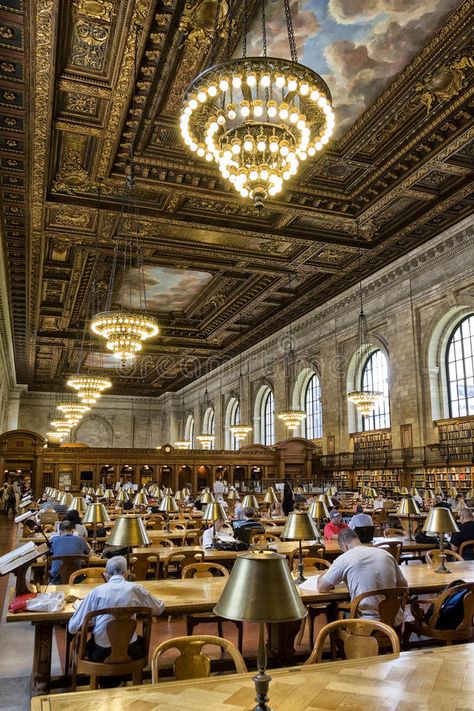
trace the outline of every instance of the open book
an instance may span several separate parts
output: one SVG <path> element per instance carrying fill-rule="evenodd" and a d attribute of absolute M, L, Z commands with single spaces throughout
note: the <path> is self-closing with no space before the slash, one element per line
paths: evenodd
<path fill-rule="evenodd" d="M 15 570 L 21 566 L 29 562 L 34 560 L 47 552 L 48 546 L 45 544 L 38 546 L 33 542 L 31 541 L 0 557 L 0 576 L 3 576 Z"/>

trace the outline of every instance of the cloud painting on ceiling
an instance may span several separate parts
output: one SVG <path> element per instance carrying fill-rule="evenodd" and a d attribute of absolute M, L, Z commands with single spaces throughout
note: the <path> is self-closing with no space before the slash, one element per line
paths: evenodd
<path fill-rule="evenodd" d="M 461 4 L 460 0 L 290 0 L 292 16 L 299 61 L 319 73 L 327 83 L 332 94 L 336 117 L 336 133 L 340 136 L 388 84 L 392 77 L 401 71 L 442 24 L 452 11 Z M 266 0 L 268 56 L 290 58 L 282 0 Z M 258 11 L 250 28 L 248 55 L 261 55 L 261 17 Z"/>
<path fill-rule="evenodd" d="M 212 279 L 212 275 L 207 272 L 150 266 L 145 266 L 143 270 L 144 274 L 144 284 L 146 296 L 146 308 L 151 312 L 174 312 L 184 310 L 194 299 L 208 282 Z M 128 304 L 137 309 L 143 308 L 140 285 L 140 271 L 136 269 L 131 269 L 123 283 L 118 299 L 118 303 Z"/>

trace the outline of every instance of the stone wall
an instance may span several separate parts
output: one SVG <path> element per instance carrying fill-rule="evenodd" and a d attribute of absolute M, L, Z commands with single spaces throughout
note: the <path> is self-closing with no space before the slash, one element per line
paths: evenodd
<path fill-rule="evenodd" d="M 17 428 L 18 409 L 19 407 L 21 387 L 17 387 L 16 382 L 12 342 L 12 331 L 11 326 L 3 249 L 0 246 L 0 433 Z"/>

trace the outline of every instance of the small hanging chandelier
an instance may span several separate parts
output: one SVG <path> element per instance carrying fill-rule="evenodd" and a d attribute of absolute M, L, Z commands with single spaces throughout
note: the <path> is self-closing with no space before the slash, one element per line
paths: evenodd
<path fill-rule="evenodd" d="M 363 308 L 362 281 L 359 282 L 360 305 L 360 311 L 358 319 L 358 337 L 355 370 L 356 378 L 360 378 L 365 360 L 372 349 L 369 339 L 367 321 Z M 354 404 L 362 416 L 369 416 L 373 411 L 375 406 L 383 396 L 383 392 L 366 390 L 362 389 L 352 391 L 347 394 L 348 400 Z"/>
<path fill-rule="evenodd" d="M 62 419 L 60 420 L 51 420 L 50 424 L 56 431 L 56 432 L 62 436 L 67 436 L 72 428 L 72 424 L 66 420 Z"/>
<path fill-rule="evenodd" d="M 72 426 L 77 425 L 85 413 L 90 410 L 90 407 L 86 404 L 75 402 L 63 402 L 58 405 L 57 408 L 64 416 L 66 420 L 72 424 Z"/>
<path fill-rule="evenodd" d="M 253 430 L 252 426 L 240 425 L 241 424 L 230 425 L 229 430 L 233 435 L 235 439 L 239 442 L 245 441 L 247 437 Z"/>
<path fill-rule="evenodd" d="M 278 419 L 282 420 L 288 429 L 293 432 L 298 428 L 306 417 L 306 413 L 304 411 L 296 410 L 289 410 L 278 413 Z"/>
<path fill-rule="evenodd" d="M 96 403 L 101 396 L 104 390 L 109 389 L 112 385 L 111 381 L 106 378 L 78 374 L 78 375 L 70 377 L 67 382 L 67 386 L 74 388 L 77 392 L 81 403 L 88 405 Z"/>
<path fill-rule="evenodd" d="M 122 206 L 121 227 L 115 236 L 113 261 L 106 299 L 105 310 L 97 313 L 92 318 L 90 326 L 92 332 L 105 339 L 107 348 L 120 362 L 123 367 L 141 351 L 145 340 L 155 337 L 159 334 L 159 327 L 156 318 L 147 314 L 145 279 L 143 259 L 143 250 L 140 240 L 140 227 L 135 196 L 136 181 L 134 159 L 134 136 L 130 141 L 130 150 L 125 175 L 125 192 Z M 115 307 L 113 303 L 115 296 L 115 279 L 119 262 L 128 271 L 131 280 L 131 270 L 135 269 L 138 273 L 136 289 L 132 289 L 131 285 L 125 288 L 123 283 L 120 297 L 121 303 Z M 136 26 L 134 43 L 135 63 L 135 85 L 138 77 L 138 26 Z M 125 225 L 127 222 L 134 234 L 127 234 Z"/>
<path fill-rule="evenodd" d="M 213 445 L 215 440 L 215 436 L 211 434 L 199 434 L 201 435 L 196 435 L 196 439 L 199 441 L 202 446 L 202 449 L 211 449 Z"/>
<path fill-rule="evenodd" d="M 191 447 L 191 442 L 188 440 L 179 440 L 174 442 L 174 445 L 176 449 L 183 450 L 189 450 Z"/>
<path fill-rule="evenodd" d="M 281 191 L 284 183 L 297 173 L 301 162 L 314 155 L 328 143 L 335 125 L 331 94 L 325 82 L 316 72 L 298 63 L 296 47 L 289 0 L 283 0 L 291 60 L 267 57 L 265 0 L 262 0 L 262 57 L 246 57 L 248 10 L 244 1 L 243 57 L 209 67 L 192 81 L 186 92 L 180 120 L 181 134 L 186 145 L 203 160 L 216 162 L 223 177 L 229 181 L 242 197 L 253 199 L 256 208 L 261 209 L 267 196 L 274 196 Z M 228 55 L 232 25 L 232 3 L 229 1 L 228 22 Z"/>

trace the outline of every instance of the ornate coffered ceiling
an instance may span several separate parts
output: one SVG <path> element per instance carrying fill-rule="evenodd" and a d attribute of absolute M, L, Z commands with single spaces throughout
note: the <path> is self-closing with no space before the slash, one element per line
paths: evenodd
<path fill-rule="evenodd" d="M 40 390 L 63 389 L 64 379 L 82 357 L 80 343 L 92 285 L 100 302 L 109 278 L 116 231 L 133 229 L 120 215 L 125 170 L 132 140 L 137 164 L 140 233 L 144 251 L 151 310 L 159 319 L 163 333 L 129 369 L 121 370 L 95 353 L 87 355 L 85 368 L 103 367 L 114 379 L 114 393 L 157 394 L 175 388 L 286 324 L 472 212 L 473 121 L 473 58 L 470 31 L 474 17 L 473 0 L 419 0 L 398 4 L 388 0 L 344 4 L 338 0 L 292 3 L 297 16 L 295 26 L 302 60 L 317 68 L 320 51 L 323 74 L 333 87 L 341 128 L 336 140 L 292 182 L 279 200 L 269 200 L 261 213 L 228 189 L 213 166 L 193 161 L 183 148 L 177 129 L 178 108 L 187 83 L 203 68 L 223 57 L 226 46 L 225 1 L 215 22 L 216 0 L 29 0 L 0 0 L 0 174 L 2 241 L 6 255 L 18 381 Z M 279 41 L 281 22 L 269 2 L 273 36 Z M 237 2 L 236 31 L 242 27 L 242 3 Z M 139 60 L 138 80 L 134 82 L 134 54 Z M 133 282 L 133 275 L 122 271 L 119 278 Z M 364 254 L 360 271 L 358 249 Z M 257 4 L 247 0 L 252 13 Z"/>

